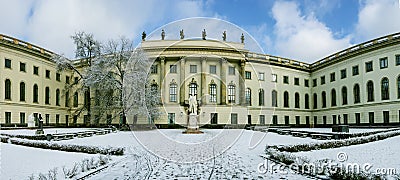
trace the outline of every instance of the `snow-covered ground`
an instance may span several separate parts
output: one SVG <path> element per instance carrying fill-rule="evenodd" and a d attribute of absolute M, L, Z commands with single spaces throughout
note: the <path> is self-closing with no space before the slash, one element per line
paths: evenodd
<path fill-rule="evenodd" d="M 84 128 L 52 128 L 50 129 L 44 129 L 44 133 L 47 134 L 67 133 L 73 133 L 85 131 L 89 130 L 93 130 L 94 129 Z M 0 130 L 0 134 L 20 135 L 35 135 L 36 129 L 18 129 L 14 130 Z"/>
<path fill-rule="evenodd" d="M 327 133 L 332 132 L 332 129 L 330 128 L 290 128 L 290 130 L 309 131 L 307 132 L 320 132 Z M 383 128 L 375 128 L 371 129 L 363 128 L 349 128 L 349 133 L 357 133 L 370 132 L 375 131 L 386 130 Z"/>

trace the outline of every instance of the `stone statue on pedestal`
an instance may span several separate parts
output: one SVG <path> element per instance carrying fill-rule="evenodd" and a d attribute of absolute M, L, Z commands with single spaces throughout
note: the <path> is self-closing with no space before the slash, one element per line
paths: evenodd
<path fill-rule="evenodd" d="M 223 41 L 226 41 L 226 32 L 225 30 L 222 34 L 222 37 Z"/>
<path fill-rule="evenodd" d="M 165 33 L 164 29 L 162 29 L 161 36 L 161 40 L 164 40 L 165 38 Z"/>
<path fill-rule="evenodd" d="M 184 33 L 183 29 L 181 30 L 180 31 L 180 39 L 184 39 Z"/>
<path fill-rule="evenodd" d="M 146 37 L 146 35 L 145 31 L 143 31 L 142 36 L 142 41 L 145 41 Z"/>
<path fill-rule="evenodd" d="M 197 107 L 198 109 L 197 101 L 195 96 L 190 95 L 189 100 L 189 114 L 192 114 L 197 115 Z"/>
<path fill-rule="evenodd" d="M 206 40 L 206 32 L 205 28 L 202 32 L 202 39 L 205 40 Z"/>
<path fill-rule="evenodd" d="M 35 119 L 33 113 L 29 115 L 28 118 L 28 127 L 35 127 Z"/>
<path fill-rule="evenodd" d="M 245 38 L 244 37 L 243 33 L 242 32 L 241 39 L 241 43 L 244 43 Z"/>
<path fill-rule="evenodd" d="M 187 134 L 199 134 L 204 133 L 199 130 L 199 116 L 197 115 L 198 107 L 196 96 L 190 95 L 189 100 L 189 110 L 188 108 L 189 115 L 187 121 L 187 129 L 182 133 Z"/>

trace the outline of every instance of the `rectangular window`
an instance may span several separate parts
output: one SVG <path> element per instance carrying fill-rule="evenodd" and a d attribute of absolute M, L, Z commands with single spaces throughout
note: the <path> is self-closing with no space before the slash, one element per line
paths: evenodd
<path fill-rule="evenodd" d="M 78 77 L 74 77 L 74 83 L 77 84 L 79 80 L 79 78 Z"/>
<path fill-rule="evenodd" d="M 190 73 L 197 73 L 197 65 L 190 65 Z"/>
<path fill-rule="evenodd" d="M 35 66 L 33 68 L 33 74 L 35 75 L 39 75 L 39 67 Z"/>
<path fill-rule="evenodd" d="M 68 76 L 66 76 L 66 84 L 69 84 L 70 82 L 70 77 Z"/>
<path fill-rule="evenodd" d="M 25 124 L 25 113 L 24 112 L 20 112 L 20 124 Z"/>
<path fill-rule="evenodd" d="M 295 116 L 296 124 L 296 125 L 300 125 L 300 116 Z"/>
<path fill-rule="evenodd" d="M 334 72 L 330 74 L 330 82 L 334 82 L 335 80 L 335 76 L 336 78 L 335 73 L 336 72 Z"/>
<path fill-rule="evenodd" d="M 22 72 L 26 72 L 26 63 L 24 63 L 20 62 L 20 71 Z"/>
<path fill-rule="evenodd" d="M 231 113 L 231 124 L 238 124 L 237 119 L 237 113 Z"/>
<path fill-rule="evenodd" d="M 59 125 L 60 115 L 58 114 L 56 114 L 56 125 Z"/>
<path fill-rule="evenodd" d="M 370 112 L 368 113 L 369 121 L 370 125 L 374 124 L 374 112 Z"/>
<path fill-rule="evenodd" d="M 309 80 L 307 79 L 305 79 L 304 82 L 305 87 L 309 87 Z"/>
<path fill-rule="evenodd" d="M 388 125 L 389 123 L 389 111 L 383 111 L 383 118 L 385 125 Z"/>
<path fill-rule="evenodd" d="M 251 79 L 251 72 L 249 71 L 245 71 L 245 79 Z"/>
<path fill-rule="evenodd" d="M 177 73 L 177 65 L 170 65 L 170 73 Z"/>
<path fill-rule="evenodd" d="M 265 74 L 261 72 L 259 72 L 258 78 L 260 81 L 264 81 L 265 79 Z"/>
<path fill-rule="evenodd" d="M 5 123 L 7 124 L 11 124 L 11 112 L 5 112 Z"/>
<path fill-rule="evenodd" d="M 343 79 L 347 77 L 347 73 L 346 69 L 343 69 L 339 72 L 341 72 L 341 79 Z"/>
<path fill-rule="evenodd" d="M 235 103 L 235 86 L 233 85 L 228 85 L 228 103 Z"/>
<path fill-rule="evenodd" d="M 285 84 L 289 84 L 289 77 L 287 76 L 283 76 L 283 83 Z"/>
<path fill-rule="evenodd" d="M 309 125 L 310 123 L 310 117 L 308 116 L 306 116 L 306 125 Z"/>
<path fill-rule="evenodd" d="M 175 122 L 175 113 L 168 113 L 168 123 L 170 124 L 174 124 Z"/>
<path fill-rule="evenodd" d="M 287 127 L 289 124 L 289 120 L 290 122 L 289 116 L 284 116 L 285 124 Z"/>
<path fill-rule="evenodd" d="M 294 78 L 294 85 L 299 85 L 299 78 Z"/>
<path fill-rule="evenodd" d="M 321 77 L 321 85 L 325 84 L 325 76 L 321 76 L 320 79 Z"/>
<path fill-rule="evenodd" d="M 314 125 L 317 125 L 318 123 L 318 117 L 316 116 L 312 117 L 314 118 Z"/>
<path fill-rule="evenodd" d="M 352 75 L 355 76 L 359 74 L 359 66 L 357 65 L 355 66 L 353 66 L 352 69 Z"/>
<path fill-rule="evenodd" d="M 380 58 L 380 69 L 383 69 L 388 67 L 388 58 L 386 57 L 382 58 Z"/>
<path fill-rule="evenodd" d="M 65 115 L 65 121 L 67 127 L 68 125 L 69 119 L 69 115 Z"/>
<path fill-rule="evenodd" d="M 323 124 L 326 125 L 327 123 L 327 117 L 325 116 L 323 116 Z"/>
<path fill-rule="evenodd" d="M 229 72 L 228 71 L 229 75 L 235 75 L 235 67 L 231 66 L 230 66 L 228 70 Z"/>
<path fill-rule="evenodd" d="M 217 91 L 216 84 L 210 84 L 209 86 L 210 102 L 215 103 L 217 100 Z"/>
<path fill-rule="evenodd" d="M 211 124 L 218 124 L 218 113 L 212 113 L 210 114 L 211 116 Z"/>
<path fill-rule="evenodd" d="M 399 54 L 395 56 L 395 62 L 396 66 L 400 65 L 400 54 Z"/>
<path fill-rule="evenodd" d="M 45 73 L 45 77 L 49 79 L 50 79 L 50 70 L 46 70 Z"/>
<path fill-rule="evenodd" d="M 217 70 L 216 65 L 211 65 L 209 66 L 210 70 L 210 74 L 216 74 L 217 72 Z"/>
<path fill-rule="evenodd" d="M 358 126 L 360 123 L 360 118 L 361 120 L 360 113 L 355 113 L 355 117 L 356 123 Z"/>
<path fill-rule="evenodd" d="M 151 74 L 157 74 L 158 66 L 156 65 L 152 65 L 150 70 Z"/>
<path fill-rule="evenodd" d="M 175 84 L 170 84 L 170 88 L 169 92 L 170 96 L 170 102 L 176 102 L 177 100 L 177 85 Z"/>
<path fill-rule="evenodd" d="M 45 121 L 46 125 L 48 125 L 50 121 L 50 115 L 49 114 L 45 114 Z"/>
<path fill-rule="evenodd" d="M 260 115 L 259 118 L 260 125 L 265 125 L 265 115 Z"/>
<path fill-rule="evenodd" d="M 60 78 L 60 74 L 58 73 L 56 73 L 56 81 L 60 82 L 61 81 Z"/>
<path fill-rule="evenodd" d="M 313 79 L 313 87 L 316 87 L 317 85 L 317 79 Z"/>
<path fill-rule="evenodd" d="M 373 71 L 373 63 L 374 62 L 370 61 L 365 63 L 366 71 L 366 72 L 370 72 Z"/>
<path fill-rule="evenodd" d="M 277 82 L 277 74 L 272 74 L 272 82 Z"/>
<path fill-rule="evenodd" d="M 5 59 L 5 68 L 7 68 L 11 69 L 11 60 L 9 59 Z"/>
<path fill-rule="evenodd" d="M 277 125 L 278 123 L 278 116 L 277 115 L 273 115 L 272 117 L 272 121 L 273 125 Z"/>

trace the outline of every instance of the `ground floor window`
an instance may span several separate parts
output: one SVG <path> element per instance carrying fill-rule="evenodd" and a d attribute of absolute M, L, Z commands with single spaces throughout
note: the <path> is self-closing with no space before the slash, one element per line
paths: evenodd
<path fill-rule="evenodd" d="M 265 115 L 260 115 L 259 117 L 259 121 L 261 125 L 265 125 Z"/>
<path fill-rule="evenodd" d="M 168 113 L 168 123 L 170 124 L 174 124 L 175 122 L 175 113 Z"/>
<path fill-rule="evenodd" d="M 237 124 L 238 123 L 237 120 L 237 113 L 231 113 L 231 124 Z"/>
<path fill-rule="evenodd" d="M 5 112 L 5 123 L 7 124 L 11 124 L 11 112 Z"/>
<path fill-rule="evenodd" d="M 306 116 L 306 125 L 309 125 L 310 123 L 310 117 L 308 116 Z"/>
<path fill-rule="evenodd" d="M 369 122 L 371 125 L 374 124 L 374 112 L 370 112 L 368 113 L 369 115 Z"/>
<path fill-rule="evenodd" d="M 296 120 L 296 125 L 300 125 L 300 116 L 296 116 L 295 118 Z"/>
<path fill-rule="evenodd" d="M 348 122 L 348 114 L 343 114 L 344 125 L 345 123 L 347 126 Z"/>
<path fill-rule="evenodd" d="M 284 117 L 285 121 L 285 125 L 288 126 L 289 124 L 289 116 L 286 116 Z"/>
<path fill-rule="evenodd" d="M 278 123 L 278 116 L 277 115 L 273 115 L 272 118 L 272 123 L 275 125 L 279 124 Z"/>
<path fill-rule="evenodd" d="M 25 124 L 25 113 L 24 112 L 20 112 L 20 124 Z"/>
<path fill-rule="evenodd" d="M 383 111 L 383 115 L 384 123 L 387 124 L 389 123 L 389 111 Z"/>
<path fill-rule="evenodd" d="M 360 113 L 355 113 L 355 117 L 356 123 L 358 126 L 360 123 L 360 118 L 361 120 Z"/>
<path fill-rule="evenodd" d="M 56 114 L 56 125 L 60 125 L 59 124 L 60 115 L 58 114 Z"/>
<path fill-rule="evenodd" d="M 314 125 L 315 125 L 319 124 L 317 123 L 318 121 L 317 116 L 314 116 Z"/>
<path fill-rule="evenodd" d="M 45 114 L 45 119 L 46 125 L 49 125 L 50 117 L 50 115 L 49 114 Z"/>
<path fill-rule="evenodd" d="M 65 115 L 65 121 L 67 127 L 68 125 L 69 119 L 69 115 Z"/>
<path fill-rule="evenodd" d="M 333 125 L 336 125 L 337 121 L 337 116 L 336 115 L 332 115 Z"/>
<path fill-rule="evenodd" d="M 326 125 L 327 123 L 327 117 L 325 116 L 323 116 L 323 124 Z"/>
<path fill-rule="evenodd" d="M 252 121 L 251 115 L 249 115 L 247 116 L 248 124 L 253 124 L 251 123 Z"/>
<path fill-rule="evenodd" d="M 218 114 L 216 113 L 211 113 L 211 124 L 218 124 Z"/>

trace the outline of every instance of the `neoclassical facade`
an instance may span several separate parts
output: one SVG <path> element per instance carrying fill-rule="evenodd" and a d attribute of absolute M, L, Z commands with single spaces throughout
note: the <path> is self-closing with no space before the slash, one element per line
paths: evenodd
<path fill-rule="evenodd" d="M 150 70 L 150 78 L 161 94 L 161 106 L 162 116 L 154 120 L 154 124 L 186 124 L 189 95 L 195 96 L 199 105 L 198 115 L 201 125 L 210 124 L 240 124 L 315 127 L 316 126 L 330 126 L 334 124 L 367 125 L 400 125 L 400 32 L 353 46 L 310 64 L 286 58 L 252 52 L 244 48 L 244 43 L 200 39 L 160 40 L 142 41 L 141 46 L 154 62 Z M 75 79 L 73 73 L 55 71 L 55 63 L 49 60 L 52 52 L 8 36 L 0 35 L 0 124 L 10 126 L 25 126 L 28 114 L 39 113 L 43 115 L 46 123 L 52 125 L 84 124 L 86 118 L 84 114 L 78 116 L 74 115 L 74 108 L 84 105 L 86 95 L 75 92 L 64 92 L 64 86 Z M 150 121 L 146 118 L 128 117 L 128 123 L 148 124 Z M 111 122 L 118 125 L 120 119 L 116 118 Z"/>

